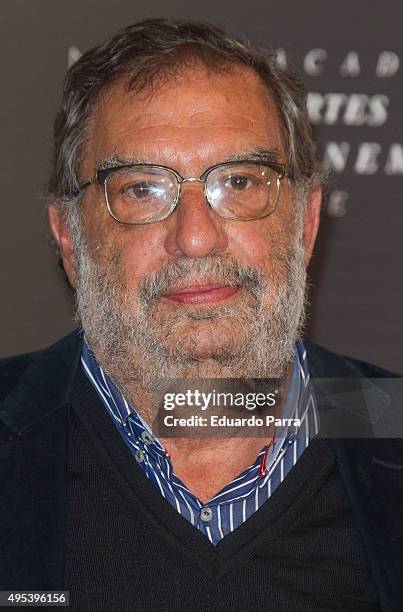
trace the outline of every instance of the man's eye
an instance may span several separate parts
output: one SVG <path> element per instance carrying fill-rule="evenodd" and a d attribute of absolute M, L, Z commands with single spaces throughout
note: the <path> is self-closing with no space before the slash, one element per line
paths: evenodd
<path fill-rule="evenodd" d="M 124 194 L 130 197 L 134 197 L 140 199 L 144 199 L 150 197 L 159 197 L 161 189 L 158 185 L 144 181 L 133 183 L 126 185 L 124 189 Z"/>
<path fill-rule="evenodd" d="M 225 179 L 224 183 L 225 187 L 234 190 L 239 191 L 243 191 L 252 186 L 253 186 L 253 182 L 250 177 L 243 175 L 231 175 Z"/>

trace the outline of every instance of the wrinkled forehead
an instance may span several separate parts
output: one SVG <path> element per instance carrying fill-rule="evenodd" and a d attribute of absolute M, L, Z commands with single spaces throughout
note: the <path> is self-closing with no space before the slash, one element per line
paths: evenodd
<path fill-rule="evenodd" d="M 255 72 L 247 68 L 234 66 L 229 70 L 219 72 L 206 69 L 202 66 L 194 66 L 186 71 L 177 73 L 154 83 L 140 91 L 128 91 L 128 82 L 122 81 L 115 83 L 102 93 L 92 113 L 86 149 L 85 162 L 95 168 L 104 157 L 116 154 L 130 158 L 173 165 L 184 172 L 201 170 L 207 165 L 217 163 L 231 155 L 261 148 L 275 151 L 279 157 L 278 161 L 284 161 L 284 145 L 277 108 L 267 88 Z"/>

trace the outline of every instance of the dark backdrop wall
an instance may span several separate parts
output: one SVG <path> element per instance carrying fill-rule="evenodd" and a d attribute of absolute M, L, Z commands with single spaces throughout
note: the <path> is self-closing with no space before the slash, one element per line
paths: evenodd
<path fill-rule="evenodd" d="M 125 25 L 146 17 L 157 16 L 207 19 L 244 34 L 260 45 L 270 44 L 278 51 L 279 61 L 291 62 L 302 72 L 309 92 L 309 110 L 317 131 L 321 157 L 334 172 L 323 211 L 321 234 L 311 268 L 311 297 L 313 314 L 309 322 L 308 336 L 330 348 L 399 371 L 403 370 L 402 296 L 403 176 L 402 82 L 403 72 L 403 4 L 397 0 L 373 1 L 267 0 L 186 2 L 179 0 L 148 0 L 145 4 L 128 0 L 68 0 L 0 0 L 0 55 L 2 94 L 0 100 L 1 138 L 0 162 L 1 190 L 0 258 L 1 286 L 0 317 L 1 333 L 0 356 L 43 347 L 74 328 L 68 294 L 49 246 L 43 200 L 40 194 L 47 177 L 52 121 L 58 104 L 63 76 L 67 67 L 79 54 Z"/>

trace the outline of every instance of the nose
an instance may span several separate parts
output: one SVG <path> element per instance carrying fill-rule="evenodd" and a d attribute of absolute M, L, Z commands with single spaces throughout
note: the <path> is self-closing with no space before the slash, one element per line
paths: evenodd
<path fill-rule="evenodd" d="M 198 180 L 184 181 L 181 185 L 180 198 L 176 210 L 167 220 L 167 233 L 165 241 L 165 247 L 167 252 L 174 255 L 180 255 L 199 258 L 219 253 L 227 248 L 228 242 L 223 220 L 212 211 L 205 198 L 203 182 Z"/>

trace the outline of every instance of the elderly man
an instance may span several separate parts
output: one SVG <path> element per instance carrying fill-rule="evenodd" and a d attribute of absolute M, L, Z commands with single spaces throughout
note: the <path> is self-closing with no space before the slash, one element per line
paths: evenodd
<path fill-rule="evenodd" d="M 399 610 L 402 603 L 401 574 L 401 471 L 402 449 L 400 441 L 327 439 L 319 434 L 332 379 L 352 380 L 359 389 L 363 380 L 393 376 L 376 367 L 339 356 L 302 339 L 307 269 L 318 229 L 321 200 L 321 182 L 301 84 L 266 55 L 209 24 L 152 19 L 134 25 L 83 55 L 67 74 L 62 104 L 55 123 L 54 157 L 49 189 L 49 223 L 66 274 L 76 294 L 77 314 L 81 329 L 44 351 L 3 360 L 1 420 L 3 483 L 1 589 L 68 590 L 73 610 L 339 610 L 348 611 Z M 266 433 L 194 436 L 158 429 L 158 394 L 166 381 L 235 381 L 279 379 L 282 398 L 275 412 L 284 422 L 268 427 Z M 365 401 L 361 392 L 340 395 L 340 411 L 363 414 L 367 400 L 382 407 L 386 394 L 371 382 Z M 309 377 L 328 381 L 323 393 L 315 388 Z"/>

